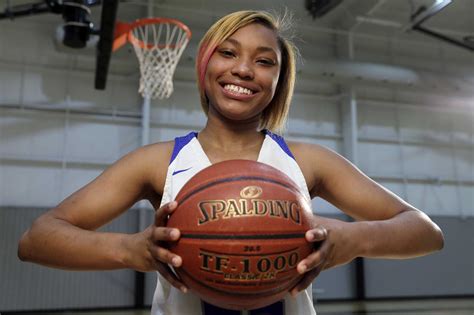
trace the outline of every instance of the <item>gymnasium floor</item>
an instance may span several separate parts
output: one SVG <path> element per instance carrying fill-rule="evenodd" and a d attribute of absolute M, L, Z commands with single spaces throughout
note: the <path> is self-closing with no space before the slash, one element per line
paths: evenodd
<path fill-rule="evenodd" d="M 406 300 L 375 301 L 361 302 L 321 302 L 316 305 L 318 315 L 412 315 L 474 315 L 474 298 L 466 298 L 464 299 L 458 298 L 456 299 L 438 299 Z M 23 313 L 21 314 L 27 314 L 44 315 L 48 314 L 61 315 L 150 315 L 148 308 L 147 310 L 119 310 L 113 311 L 61 312 L 45 312 Z"/>

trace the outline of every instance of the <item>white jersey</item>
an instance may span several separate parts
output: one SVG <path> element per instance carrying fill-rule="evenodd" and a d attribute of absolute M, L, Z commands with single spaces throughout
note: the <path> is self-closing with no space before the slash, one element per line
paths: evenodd
<path fill-rule="evenodd" d="M 175 143 L 167 173 L 161 204 L 162 205 L 174 200 L 180 190 L 188 180 L 201 170 L 212 164 L 198 141 L 196 132 L 192 132 L 185 136 L 176 138 Z M 158 273 L 157 284 L 152 304 L 152 315 L 204 315 L 223 314 L 221 310 L 213 310 L 213 306 L 207 305 L 191 292 L 185 294 L 173 287 Z M 265 163 L 278 169 L 290 177 L 299 187 L 310 201 L 310 196 L 303 174 L 283 138 L 264 129 L 265 138 L 256 161 Z M 282 303 L 274 306 L 282 309 L 277 311 L 269 310 L 272 315 L 315 315 L 312 296 L 312 286 L 310 285 L 306 290 L 299 293 L 296 298 L 287 295 Z M 252 315 L 257 313 L 251 311 L 225 311 L 226 314 Z"/>

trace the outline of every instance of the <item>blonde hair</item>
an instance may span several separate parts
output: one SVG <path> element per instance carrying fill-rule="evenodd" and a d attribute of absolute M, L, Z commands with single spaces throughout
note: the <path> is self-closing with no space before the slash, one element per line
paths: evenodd
<path fill-rule="evenodd" d="M 201 105 L 204 112 L 207 115 L 209 108 L 208 99 L 205 93 L 204 79 L 208 63 L 217 46 L 223 42 L 239 29 L 252 23 L 258 23 L 267 27 L 275 32 L 280 47 L 282 60 L 279 78 L 274 96 L 269 104 L 262 113 L 259 128 L 278 132 L 282 132 L 285 127 L 294 88 L 295 80 L 297 50 L 291 39 L 283 34 L 290 26 L 289 17 L 286 11 L 281 18 L 264 11 L 238 11 L 225 16 L 212 25 L 202 39 L 199 45 L 196 67 Z"/>

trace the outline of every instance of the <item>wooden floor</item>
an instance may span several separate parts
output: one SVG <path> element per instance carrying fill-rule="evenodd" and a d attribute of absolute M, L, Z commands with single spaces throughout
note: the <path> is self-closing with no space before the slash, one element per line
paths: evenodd
<path fill-rule="evenodd" d="M 400 314 L 407 315 L 414 315 L 418 314 L 423 315 L 474 315 L 474 298 L 470 299 L 451 299 L 407 300 L 374 301 L 362 302 L 323 302 L 316 305 L 318 315 L 353 315 L 357 314 L 378 315 L 396 315 Z"/>
<path fill-rule="evenodd" d="M 317 315 L 413 315 L 474 315 L 474 298 L 467 298 L 465 299 L 446 299 L 400 300 L 378 301 L 356 302 L 320 302 L 316 303 Z M 143 309 L 141 310 L 104 310 L 96 311 L 92 310 L 84 311 L 71 311 L 63 312 L 59 311 L 49 312 L 23 312 L 20 314 L 49 315 L 144 315 L 150 315 L 150 309 Z"/>

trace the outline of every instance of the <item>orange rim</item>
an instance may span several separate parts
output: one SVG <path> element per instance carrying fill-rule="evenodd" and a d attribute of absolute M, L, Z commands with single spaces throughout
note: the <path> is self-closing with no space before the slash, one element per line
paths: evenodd
<path fill-rule="evenodd" d="M 188 27 L 183 23 L 175 19 L 169 18 L 143 18 L 131 23 L 127 23 L 119 22 L 116 23 L 115 36 L 113 47 L 113 52 L 119 48 L 124 45 L 127 41 L 131 42 L 133 45 L 138 46 L 143 49 L 151 49 L 157 46 L 154 44 L 150 44 L 146 43 L 139 39 L 133 34 L 133 30 L 137 28 L 145 25 L 156 24 L 172 24 L 177 26 L 185 32 L 188 40 L 192 37 L 192 33 Z M 160 45 L 163 46 L 158 48 L 169 47 L 176 48 L 175 45 Z"/>

